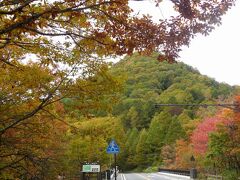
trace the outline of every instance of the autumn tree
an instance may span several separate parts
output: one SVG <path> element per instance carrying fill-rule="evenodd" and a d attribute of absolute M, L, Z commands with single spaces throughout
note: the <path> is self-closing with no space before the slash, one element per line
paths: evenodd
<path fill-rule="evenodd" d="M 203 155 L 207 152 L 209 137 L 212 132 L 216 131 L 217 125 L 217 123 L 219 123 L 224 120 L 218 117 L 211 117 L 213 118 L 208 118 L 204 119 L 202 123 L 199 124 L 193 132 L 191 139 L 193 146 L 195 152 Z"/>
<path fill-rule="evenodd" d="M 31 117 L 31 122 L 23 122 L 18 126 L 14 128 L 9 129 L 1 138 L 0 163 L 0 178 L 3 179 L 16 179 L 14 178 L 32 179 L 36 178 L 47 179 L 51 176 L 55 177 L 59 170 L 59 166 L 58 157 L 63 155 L 63 153 L 65 150 L 66 140 L 65 142 L 63 136 L 66 132 L 67 128 L 67 123 L 60 121 L 53 116 L 48 116 L 44 113 L 40 113 L 32 118 Z M 55 106 L 56 110 L 59 108 Z"/>
<path fill-rule="evenodd" d="M 97 162 L 101 163 L 101 169 L 105 170 L 110 167 L 111 159 L 113 158 L 111 154 L 106 153 L 107 146 L 111 139 L 115 139 L 121 149 L 119 157 L 124 150 L 125 133 L 119 119 L 111 117 L 106 117 L 102 118 L 94 118 L 80 122 L 76 119 L 72 120 L 74 127 L 70 129 L 66 136 L 68 143 L 66 146 L 66 151 L 64 152 L 62 157 L 60 157 L 64 171 L 73 174 L 77 174 L 83 163 L 86 162 L 92 163 Z"/>
<path fill-rule="evenodd" d="M 83 57 L 90 56 L 96 53 L 100 56 L 111 55 L 122 55 L 126 53 L 131 53 L 135 50 L 141 51 L 145 50 L 150 51 L 158 49 L 162 51 L 170 61 L 176 57 L 182 45 L 188 45 L 191 38 L 197 33 L 208 34 L 215 26 L 221 24 L 221 16 L 234 4 L 235 0 L 219 1 L 204 1 L 180 0 L 182 1 L 171 0 L 178 15 L 168 20 L 160 20 L 160 24 L 154 24 L 147 15 L 141 18 L 131 15 L 132 10 L 128 6 L 128 0 L 104 1 L 106 0 L 92 1 L 81 1 L 77 0 L 61 1 L 42 1 L 38 0 L 16 1 L 3 0 L 0 5 L 1 9 L 0 13 L 2 21 L 0 28 L 1 47 L 2 53 L 1 61 L 8 64 L 14 65 L 14 60 L 19 61 L 19 58 L 27 53 L 32 53 L 39 57 L 41 62 L 51 64 L 57 61 L 66 62 L 66 57 L 70 58 L 67 63 L 72 63 L 79 60 L 79 58 L 75 60 L 68 50 Z M 62 46 L 58 45 L 46 37 L 67 37 Z M 71 47 L 73 43 L 78 46 L 75 48 Z M 156 5 L 162 1 L 156 0 Z M 52 53 L 52 57 L 47 55 Z"/>
<path fill-rule="evenodd" d="M 175 167 L 178 169 L 188 169 L 192 168 L 194 164 L 190 161 L 192 154 L 193 156 L 193 151 L 190 143 L 182 139 L 178 139 L 180 140 L 177 140 L 175 150 L 176 153 L 175 158 Z"/>
<path fill-rule="evenodd" d="M 175 146 L 173 145 L 166 145 L 164 146 L 163 147 L 161 153 L 161 157 L 163 162 L 163 166 L 164 168 L 168 168 L 170 169 L 176 167 L 174 166 L 175 164 L 175 157 L 176 153 L 175 150 Z"/>
<path fill-rule="evenodd" d="M 209 140 L 209 144 L 208 159 L 211 165 L 221 173 L 224 173 L 224 171 L 230 171 L 228 179 L 234 179 L 239 176 L 240 172 L 240 165 L 239 161 L 240 155 L 240 150 L 239 141 L 240 135 L 239 131 L 240 125 L 240 115 L 239 110 L 237 105 L 235 110 L 227 110 L 222 113 L 223 118 L 227 121 L 226 122 L 217 126 L 216 131 L 210 135 Z M 236 104 L 240 102 L 240 100 L 239 96 L 235 96 L 235 102 Z M 232 173 L 232 178 L 231 176 Z"/>
<path fill-rule="evenodd" d="M 106 72 L 107 69 L 102 67 L 98 71 L 94 76 L 88 76 L 88 79 L 80 78 L 72 82 L 59 76 L 54 74 L 49 68 L 45 67 L 40 68 L 38 65 L 33 63 L 28 65 L 18 65 L 19 71 L 16 71 L 15 67 L 1 68 L 2 75 L 0 79 L 1 89 L 1 104 L 0 109 L 1 115 L 0 133 L 1 161 L 0 170 L 4 175 L 9 174 L 14 177 L 20 177 L 21 173 L 25 174 L 29 177 L 40 176 L 39 172 L 29 167 L 34 166 L 40 168 L 45 165 L 50 163 L 46 161 L 44 164 L 39 163 L 43 160 L 51 157 L 46 154 L 47 146 L 55 142 L 54 138 L 57 138 L 57 134 L 54 134 L 55 129 L 61 129 L 61 126 L 69 125 L 65 121 L 66 114 L 61 109 L 56 107 L 58 101 L 65 97 L 71 98 L 74 102 L 78 100 L 77 106 L 79 110 L 100 108 L 100 101 L 104 101 L 104 99 L 114 91 L 115 91 L 114 84 L 120 82 L 111 78 Z M 57 126 L 52 124 L 52 121 L 62 121 L 63 123 Z M 42 136 L 46 138 L 49 136 L 48 142 L 37 138 Z M 34 152 L 44 151 L 40 155 Z M 17 169 L 21 163 L 21 170 Z M 55 146 L 60 146 L 60 142 Z M 33 148 L 31 145 L 33 142 Z M 40 160 L 35 160 L 37 158 Z"/>

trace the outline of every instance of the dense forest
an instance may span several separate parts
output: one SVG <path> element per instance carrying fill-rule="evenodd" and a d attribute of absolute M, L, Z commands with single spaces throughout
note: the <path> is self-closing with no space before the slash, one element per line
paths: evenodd
<path fill-rule="evenodd" d="M 142 56 L 137 53 L 131 56 L 127 56 L 115 64 L 101 64 L 99 69 L 91 76 L 76 79 L 68 90 L 72 95 L 63 98 L 44 108 L 42 112 L 35 116 L 31 117 L 31 122 L 23 121 L 15 127 L 1 130 L 1 147 L 0 178 L 5 179 L 39 177 L 43 179 L 50 179 L 56 177 L 59 172 L 64 172 L 67 177 L 78 175 L 83 163 L 90 162 L 100 163 L 103 171 L 113 166 L 113 157 L 105 152 L 110 140 L 114 138 L 120 147 L 120 152 L 117 157 L 119 168 L 124 171 L 156 171 L 158 167 L 177 169 L 187 169 L 195 167 L 202 173 L 213 173 L 222 174 L 230 179 L 234 179 L 240 172 L 239 134 L 240 122 L 240 116 L 239 111 L 221 107 L 200 107 L 196 106 L 180 107 L 159 107 L 155 105 L 160 103 L 191 104 L 210 104 L 240 102 L 239 94 L 240 90 L 239 86 L 231 86 L 217 81 L 201 74 L 195 69 L 181 62 L 171 64 L 157 61 L 157 53 L 150 56 Z M 23 112 L 37 103 L 31 96 L 27 82 L 33 79 L 38 79 L 42 83 L 50 83 L 52 77 L 39 76 L 48 70 L 41 69 L 37 74 L 34 70 L 28 80 L 16 73 L 11 79 L 20 77 L 25 86 L 9 84 L 2 93 L 2 98 L 10 89 L 14 89 L 16 93 L 4 104 L 0 108 L 3 118 L 15 113 Z M 12 106 L 19 99 L 18 94 L 24 94 L 29 97 L 16 106 Z M 9 77 L 6 72 L 0 82 L 5 85 Z M 193 163 L 190 159 L 193 155 L 196 159 Z M 39 81 L 33 81 L 38 85 Z"/>

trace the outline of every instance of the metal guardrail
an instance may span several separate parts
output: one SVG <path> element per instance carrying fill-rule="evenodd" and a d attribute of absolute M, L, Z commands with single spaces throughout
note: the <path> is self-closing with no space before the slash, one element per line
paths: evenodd
<path fill-rule="evenodd" d="M 190 170 L 183 170 L 173 169 L 169 169 L 159 168 L 158 170 L 159 172 L 163 172 L 173 174 L 183 175 L 186 176 L 190 176 Z"/>

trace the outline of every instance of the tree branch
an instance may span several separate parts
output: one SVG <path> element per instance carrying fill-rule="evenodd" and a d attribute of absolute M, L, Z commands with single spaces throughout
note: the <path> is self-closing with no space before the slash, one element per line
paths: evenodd
<path fill-rule="evenodd" d="M 68 32 L 62 33 L 47 33 L 37 30 L 39 29 L 35 29 L 25 26 L 24 27 L 24 28 L 31 31 L 41 35 L 50 36 L 65 36 L 70 34 Z"/>
<path fill-rule="evenodd" d="M 48 113 L 48 114 L 52 116 L 57 120 L 65 124 L 66 125 L 75 129 L 80 129 L 68 123 L 62 119 L 56 116 L 52 113 L 49 111 L 45 109 L 42 110 Z"/>
<path fill-rule="evenodd" d="M 23 157 L 17 160 L 12 162 L 9 164 L 2 167 L 0 167 L 0 171 L 1 171 L 7 168 L 12 166 L 17 163 L 25 159 L 26 157 L 27 156 L 23 156 Z"/>
<path fill-rule="evenodd" d="M 21 11 L 23 8 L 27 6 L 32 2 L 37 1 L 35 0 L 29 0 L 23 3 L 23 4 L 16 8 L 10 11 L 0 11 L 0 14 L 4 14 L 11 15 L 17 12 L 17 11 Z"/>
<path fill-rule="evenodd" d="M 6 58 L 4 58 L 4 57 L 0 55 L 0 61 L 1 61 L 8 65 L 13 67 L 18 68 L 17 66 L 8 61 L 10 59 L 10 55 L 9 52 Z"/>
<path fill-rule="evenodd" d="M 104 0 L 104 2 L 87 6 L 85 7 L 78 8 L 74 7 L 71 7 L 63 9 L 56 9 L 56 7 L 52 8 L 41 13 L 38 13 L 34 14 L 30 17 L 26 18 L 22 21 L 11 25 L 0 30 L 0 35 L 11 32 L 13 30 L 17 28 L 22 27 L 25 25 L 30 23 L 37 19 L 46 14 L 60 14 L 68 12 L 81 11 L 88 9 L 89 9 L 100 6 L 105 4 L 118 3 L 115 1 L 109 1 L 105 2 Z"/>
<path fill-rule="evenodd" d="M 23 121 L 27 119 L 28 119 L 33 116 L 41 110 L 48 105 L 52 103 L 53 102 L 49 103 L 48 102 L 53 96 L 55 92 L 59 89 L 62 84 L 70 74 L 71 74 L 75 67 L 73 67 L 71 71 L 64 77 L 62 79 L 59 83 L 53 90 L 49 92 L 47 97 L 43 100 L 42 101 L 33 111 L 29 112 L 26 114 L 18 118 L 15 118 L 14 122 L 13 122 L 0 130 L 0 135 L 2 135 L 9 129 L 13 127 Z"/>

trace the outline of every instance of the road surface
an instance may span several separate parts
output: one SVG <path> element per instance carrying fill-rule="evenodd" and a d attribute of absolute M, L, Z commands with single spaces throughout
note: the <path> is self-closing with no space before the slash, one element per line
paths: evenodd
<path fill-rule="evenodd" d="M 169 174 L 165 173 L 127 173 L 121 174 L 122 173 L 118 174 L 117 180 L 189 180 L 190 178 L 190 177 L 178 175 Z"/>

